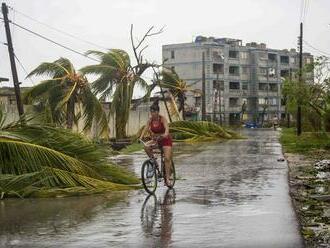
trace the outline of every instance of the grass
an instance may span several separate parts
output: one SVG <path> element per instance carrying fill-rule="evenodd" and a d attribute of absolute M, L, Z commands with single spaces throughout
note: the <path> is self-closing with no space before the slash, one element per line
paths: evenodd
<path fill-rule="evenodd" d="M 314 152 L 319 150 L 323 150 L 327 153 L 330 153 L 330 133 L 320 132 L 304 132 L 298 137 L 295 132 L 295 129 L 291 128 L 284 128 L 280 137 L 280 141 L 283 146 L 285 152 L 291 153 L 310 154 Z"/>

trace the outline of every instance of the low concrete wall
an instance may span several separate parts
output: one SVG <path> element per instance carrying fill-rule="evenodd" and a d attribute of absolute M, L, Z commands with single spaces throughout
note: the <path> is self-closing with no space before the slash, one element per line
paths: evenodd
<path fill-rule="evenodd" d="M 131 136 L 136 134 L 140 128 L 145 125 L 149 117 L 149 107 L 152 103 L 144 103 L 140 105 L 134 110 L 130 111 L 129 119 L 126 127 L 127 135 Z M 10 123 L 19 119 L 18 113 L 16 105 L 1 105 L 0 103 L 0 107 L 6 115 L 6 119 L 5 124 Z M 110 133 L 110 137 L 115 137 L 115 124 L 114 126 L 115 116 L 111 114 L 109 122 Z M 165 104 L 162 102 L 159 103 L 160 109 L 160 114 L 168 119 L 168 115 L 166 111 Z M 81 120 L 78 125 L 73 128 L 74 131 L 80 132 L 83 128 L 83 121 Z M 93 137 L 97 133 L 96 126 L 94 126 L 88 136 Z M 24 105 L 24 109 L 28 111 L 32 107 Z M 107 114 L 109 113 L 107 109 Z"/>

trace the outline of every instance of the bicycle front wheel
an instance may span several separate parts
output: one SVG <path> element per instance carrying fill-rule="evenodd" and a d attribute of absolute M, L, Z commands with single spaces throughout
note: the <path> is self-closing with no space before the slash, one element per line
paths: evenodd
<path fill-rule="evenodd" d="M 149 194 L 153 194 L 155 191 L 157 187 L 157 175 L 156 166 L 150 160 L 146 160 L 142 165 L 141 172 L 141 177 L 144 188 Z"/>

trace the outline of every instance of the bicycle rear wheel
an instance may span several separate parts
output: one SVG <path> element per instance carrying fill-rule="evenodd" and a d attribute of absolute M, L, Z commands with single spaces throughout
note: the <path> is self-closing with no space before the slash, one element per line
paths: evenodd
<path fill-rule="evenodd" d="M 172 187 L 173 189 L 176 179 L 176 175 L 175 166 L 173 161 L 172 159 L 171 166 L 171 167 L 169 179 L 170 184 L 168 184 L 170 185 L 166 184 L 167 187 L 171 189 Z"/>
<path fill-rule="evenodd" d="M 150 160 L 146 160 L 142 165 L 141 172 L 141 177 L 144 188 L 149 194 L 153 194 L 155 191 L 157 187 L 157 175 L 156 166 Z"/>

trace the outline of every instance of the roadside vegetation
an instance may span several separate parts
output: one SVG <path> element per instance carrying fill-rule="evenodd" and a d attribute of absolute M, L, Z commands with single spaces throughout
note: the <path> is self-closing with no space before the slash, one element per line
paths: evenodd
<path fill-rule="evenodd" d="M 298 104 L 301 106 L 303 115 L 302 130 L 302 134 L 298 137 L 294 128 L 283 128 L 281 134 L 280 140 L 282 144 L 289 167 L 289 178 L 290 192 L 301 227 L 301 233 L 304 238 L 306 247 L 328 247 L 330 240 L 330 141 L 330 81 L 328 76 L 330 71 L 328 60 L 326 57 L 315 58 L 314 63 L 306 65 L 302 73 L 303 81 L 299 82 L 297 75 L 293 75 L 285 80 L 283 90 L 284 99 L 286 102 L 286 112 L 295 117 Z M 305 76 L 309 73 L 314 73 L 314 82 L 305 82 Z M 285 125 L 291 127 L 290 119 L 287 119 Z"/>
<path fill-rule="evenodd" d="M 292 153 L 296 153 L 313 156 L 313 154 L 321 152 L 327 153 L 328 151 L 330 155 L 330 133 L 324 132 L 303 132 L 301 136 L 297 136 L 294 128 L 283 128 L 282 133 L 280 140 L 284 148 L 285 152 Z"/>

